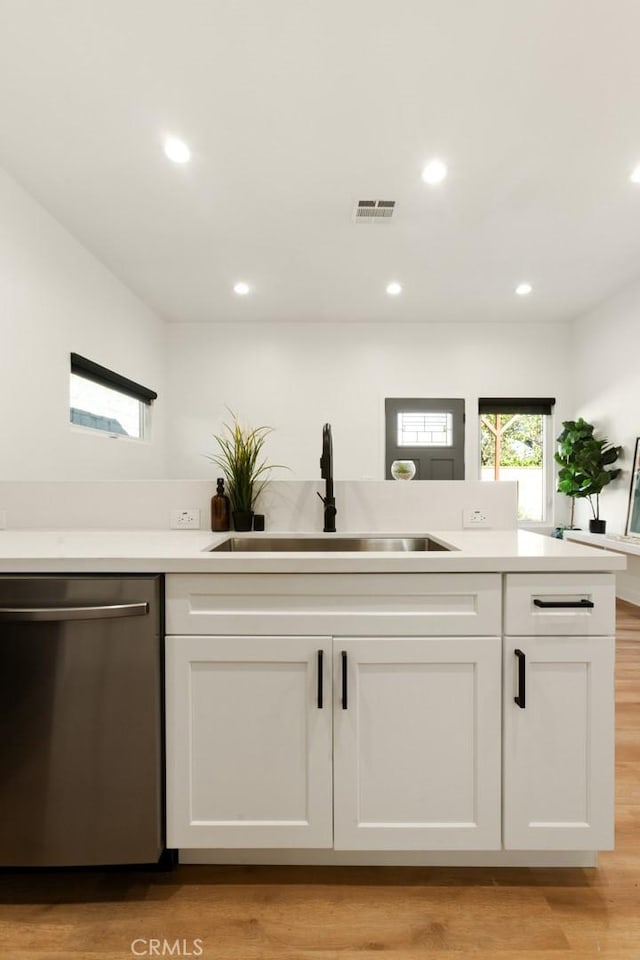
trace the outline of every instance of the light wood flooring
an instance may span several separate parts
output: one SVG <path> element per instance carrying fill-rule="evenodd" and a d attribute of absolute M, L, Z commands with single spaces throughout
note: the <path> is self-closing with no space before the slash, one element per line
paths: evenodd
<path fill-rule="evenodd" d="M 202 940 L 204 960 L 328 960 L 453 960 L 469 953 L 469 960 L 640 960 L 640 609 L 620 602 L 618 609 L 617 696 L 617 812 L 616 851 L 602 854 L 598 869 L 526 869 L 223 867 L 184 866 L 166 875 L 118 873 L 0 874 L 0 960 L 130 960 L 136 949 L 141 956 L 162 956 L 142 940 L 168 940 L 175 956 L 198 956 L 197 938 Z"/>

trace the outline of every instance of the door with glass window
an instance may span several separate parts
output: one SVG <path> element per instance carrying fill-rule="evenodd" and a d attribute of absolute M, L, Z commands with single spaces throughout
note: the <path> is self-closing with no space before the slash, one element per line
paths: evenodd
<path fill-rule="evenodd" d="M 396 461 L 413 461 L 415 468 L 415 479 L 428 480 L 464 480 L 464 430 L 465 420 L 464 399 L 386 398 L 385 404 L 386 439 L 385 460 L 385 479 L 393 479 L 392 464 Z"/>

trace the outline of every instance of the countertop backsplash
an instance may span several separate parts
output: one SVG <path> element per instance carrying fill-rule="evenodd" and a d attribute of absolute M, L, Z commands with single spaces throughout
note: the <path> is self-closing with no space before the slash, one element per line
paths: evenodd
<path fill-rule="evenodd" d="M 0 517 L 7 529 L 170 529 L 172 512 L 188 509 L 200 509 L 200 530 L 210 530 L 210 500 L 215 491 L 215 479 L 208 480 L 64 481 L 0 481 Z M 430 529 L 463 529 L 464 511 L 479 510 L 487 520 L 478 529 L 508 530 L 517 527 L 517 484 L 512 482 L 450 481 L 344 481 L 336 480 L 337 532 L 426 532 Z M 266 486 L 257 509 L 266 515 L 266 531 L 322 532 L 323 506 L 316 493 L 324 491 L 324 482 L 319 479 L 306 481 L 273 480 Z"/>

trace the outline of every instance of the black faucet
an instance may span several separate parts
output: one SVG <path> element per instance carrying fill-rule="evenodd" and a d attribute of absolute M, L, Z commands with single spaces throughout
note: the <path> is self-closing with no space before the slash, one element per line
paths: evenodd
<path fill-rule="evenodd" d="M 325 496 L 318 494 L 324 505 L 324 524 L 323 533 L 336 533 L 335 518 L 337 511 L 333 489 L 333 455 L 331 425 L 327 423 L 323 427 L 323 438 L 322 455 L 320 460 L 321 476 L 326 482 Z"/>

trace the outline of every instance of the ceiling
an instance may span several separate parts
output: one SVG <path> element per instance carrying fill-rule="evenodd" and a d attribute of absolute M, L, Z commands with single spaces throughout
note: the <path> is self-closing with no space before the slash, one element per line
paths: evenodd
<path fill-rule="evenodd" d="M 567 321 L 640 274 L 640 186 L 629 183 L 629 172 L 640 160 L 639 0 L 277 0 L 0 0 L 0 164 L 163 318 L 172 321 Z M 391 223 L 354 223 L 354 203 L 360 199 L 394 199 L 398 205 Z M 191 163 L 177 167 L 162 152 L 166 135 L 182 137 L 194 151 Z M 422 167 L 434 156 L 447 161 L 450 176 L 438 189 L 421 182 Z M 238 279 L 251 283 L 251 294 L 239 298 L 231 289 Z M 513 288 L 524 280 L 535 286 L 530 297 L 516 297 Z M 402 295 L 390 298 L 384 289 L 391 280 L 402 284 Z"/>

